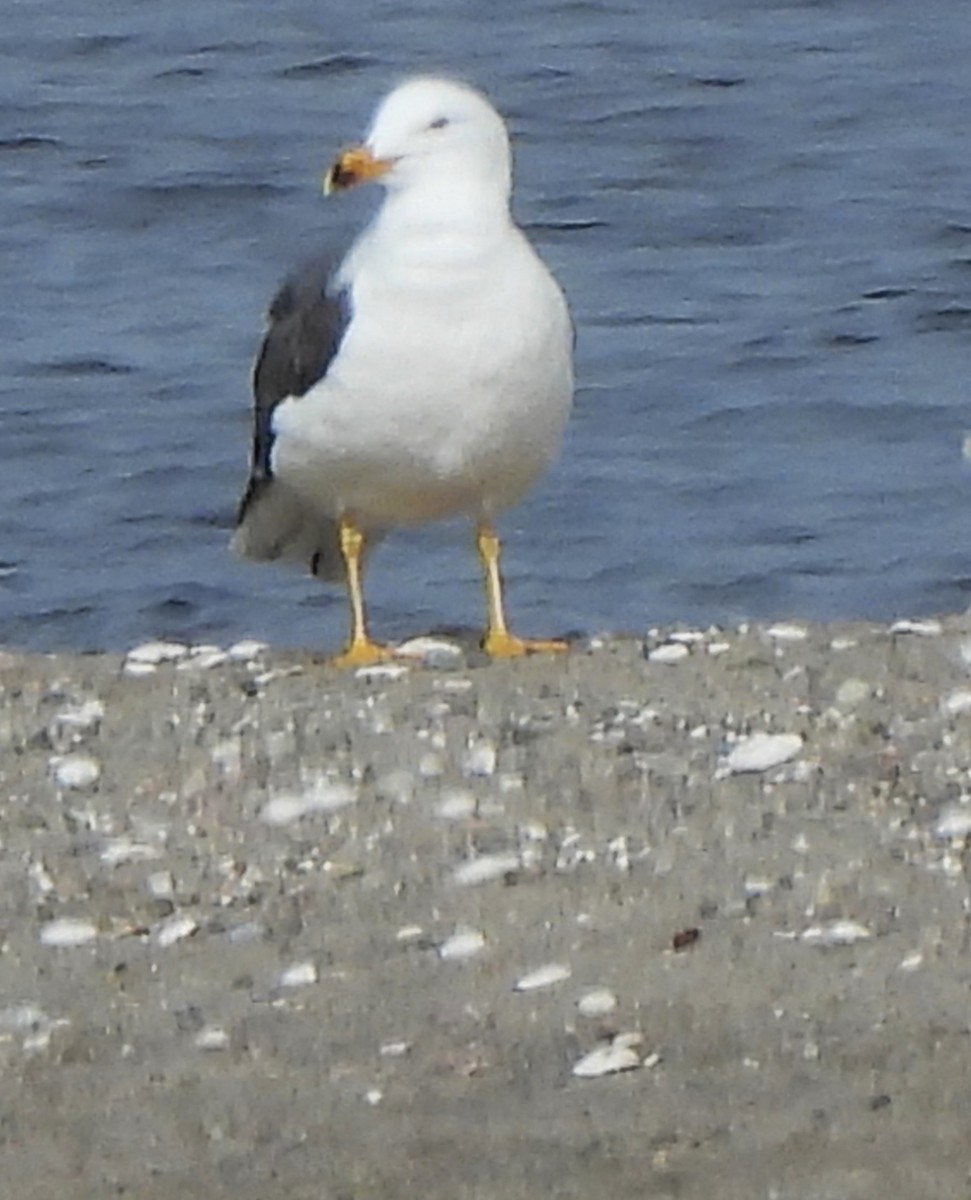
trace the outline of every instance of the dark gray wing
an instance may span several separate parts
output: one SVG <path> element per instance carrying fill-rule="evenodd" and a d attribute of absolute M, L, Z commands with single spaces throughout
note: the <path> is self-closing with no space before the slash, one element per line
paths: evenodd
<path fill-rule="evenodd" d="M 273 414 L 277 405 L 289 397 L 302 397 L 324 377 L 340 346 L 351 319 L 351 296 L 346 289 L 334 292 L 331 285 L 331 262 L 319 260 L 303 268 L 284 283 L 269 308 L 269 326 L 253 369 L 254 410 L 250 476 L 239 505 L 234 546 L 241 554 L 256 558 L 303 558 L 320 577 L 332 577 L 333 531 L 322 527 L 317 534 L 312 515 L 302 510 L 294 496 L 274 482 L 272 464 Z"/>
<path fill-rule="evenodd" d="M 269 309 L 269 326 L 253 370 L 254 428 L 252 452 L 252 472 L 255 478 L 271 479 L 272 415 L 275 407 L 286 398 L 302 396 L 324 377 L 330 364 L 337 353 L 350 320 L 350 298 L 347 289 L 334 293 L 330 289 L 330 264 L 314 263 L 286 281 L 278 292 Z"/>

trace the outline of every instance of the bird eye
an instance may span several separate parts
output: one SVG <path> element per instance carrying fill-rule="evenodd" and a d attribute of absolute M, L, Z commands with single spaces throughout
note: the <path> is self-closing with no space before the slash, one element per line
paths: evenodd
<path fill-rule="evenodd" d="M 428 127 L 431 130 L 440 130 L 446 128 L 449 124 L 449 118 L 442 116 L 432 121 Z"/>

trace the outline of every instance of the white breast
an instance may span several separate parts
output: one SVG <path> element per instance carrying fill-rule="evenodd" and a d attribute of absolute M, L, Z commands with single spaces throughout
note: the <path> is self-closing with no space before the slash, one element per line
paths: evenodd
<path fill-rule="evenodd" d="M 275 413 L 274 470 L 326 516 L 349 513 L 367 527 L 414 524 L 454 514 L 489 515 L 517 501 L 556 453 L 572 396 L 572 333 L 566 306 L 557 285 L 517 229 L 507 225 L 507 235 L 497 242 L 465 246 L 444 241 L 397 243 L 393 251 L 373 237 L 361 243 L 350 260 L 353 314 L 346 337 L 325 379 L 302 398 L 285 401 Z"/>

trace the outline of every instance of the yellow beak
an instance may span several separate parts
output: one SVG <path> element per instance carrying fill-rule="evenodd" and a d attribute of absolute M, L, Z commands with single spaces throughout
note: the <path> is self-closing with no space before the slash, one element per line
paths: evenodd
<path fill-rule="evenodd" d="M 394 164 L 394 159 L 376 159 L 367 148 L 360 146 L 343 150 L 337 156 L 324 177 L 324 191 L 326 195 L 339 191 L 346 190 L 361 183 L 379 179 L 389 171 Z"/>

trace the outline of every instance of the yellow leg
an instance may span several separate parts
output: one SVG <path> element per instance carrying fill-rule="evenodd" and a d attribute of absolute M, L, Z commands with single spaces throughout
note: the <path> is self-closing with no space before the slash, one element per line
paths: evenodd
<path fill-rule="evenodd" d="M 343 517 L 339 523 L 339 539 L 341 553 L 345 564 L 351 623 L 350 638 L 344 651 L 332 660 L 332 665 L 342 668 L 369 665 L 386 660 L 391 655 L 387 649 L 371 641 L 367 633 L 360 568 L 364 537 L 351 520 Z"/>
<path fill-rule="evenodd" d="M 524 640 L 510 634 L 506 624 L 503 601 L 502 582 L 499 567 L 499 540 L 490 524 L 481 521 L 476 530 L 476 546 L 483 569 L 488 625 L 482 648 L 493 658 L 519 657 L 531 653 L 561 652 L 568 649 L 566 642 L 547 640 Z"/>

